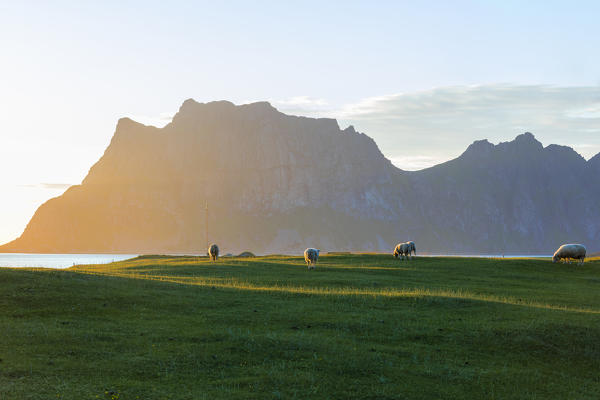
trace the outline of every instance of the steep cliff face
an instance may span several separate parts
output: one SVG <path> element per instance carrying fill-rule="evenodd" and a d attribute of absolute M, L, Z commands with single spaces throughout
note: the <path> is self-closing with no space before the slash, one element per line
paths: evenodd
<path fill-rule="evenodd" d="M 141 125 L 129 119 L 121 119 L 106 153 L 91 169 L 82 183 L 40 207 L 20 238 L 0 248 L 1 251 L 84 252 L 114 251 L 133 252 L 205 252 L 205 205 L 209 205 L 209 238 L 228 252 L 299 252 L 309 245 L 329 250 L 388 250 L 399 240 L 415 239 L 424 252 L 521 253 L 548 252 L 564 241 L 598 242 L 600 214 L 598 206 L 600 161 L 598 156 L 588 162 L 568 147 L 551 145 L 545 148 L 529 133 L 518 136 L 514 141 L 495 145 L 484 140 L 473 143 L 459 158 L 423 171 L 407 172 L 395 168 L 381 153 L 372 139 L 350 127 L 342 131 L 335 120 L 287 116 L 265 102 L 239 106 L 223 101 L 203 104 L 187 99 L 169 124 L 162 129 Z"/>
<path fill-rule="evenodd" d="M 129 119 L 120 119 L 113 138 L 103 157 L 93 166 L 81 185 L 72 188 L 59 198 L 51 200 L 40 208 L 21 237 L 4 249 L 23 248 L 41 251 L 100 251 L 179 252 L 202 251 L 205 243 L 204 227 L 205 204 L 209 205 L 209 239 L 227 244 L 223 249 L 265 251 L 297 251 L 304 248 L 307 238 L 324 247 L 346 249 L 374 249 L 389 245 L 381 236 L 400 215 L 402 209 L 400 192 L 396 183 L 402 174 L 381 153 L 372 139 L 350 127 L 342 131 L 335 120 L 297 117 L 282 114 L 267 103 L 256 103 L 240 106 L 224 101 L 202 104 L 187 99 L 170 123 L 162 129 L 141 125 Z M 380 233 L 379 221 L 389 226 Z"/>
<path fill-rule="evenodd" d="M 335 120 L 294 117 L 282 114 L 266 103 L 256 103 L 237 107 L 226 101 L 202 104 L 187 100 L 168 126 L 161 130 L 140 125 L 130 120 L 121 120 L 111 144 L 103 157 L 91 170 L 82 185 L 120 184 L 130 186 L 170 186 L 178 191 L 173 195 L 185 198 L 192 194 L 201 199 L 226 202 L 227 206 L 254 214 L 286 211 L 299 207 L 330 207 L 370 217 L 379 210 L 369 207 L 374 200 L 364 195 L 367 186 L 389 185 L 396 170 L 383 156 L 372 139 L 349 128 L 341 131 Z"/>

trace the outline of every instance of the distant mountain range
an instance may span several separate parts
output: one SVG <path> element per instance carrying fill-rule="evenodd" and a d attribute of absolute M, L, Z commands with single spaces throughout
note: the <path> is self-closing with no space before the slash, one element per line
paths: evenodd
<path fill-rule="evenodd" d="M 265 102 L 237 106 L 225 101 L 202 103 L 186 100 L 170 124 L 160 129 L 121 118 L 108 148 L 81 184 L 40 206 L 20 238 L 0 247 L 2 252 L 58 252 L 205 253 L 205 208 L 208 203 L 209 241 L 219 243 L 222 252 L 298 253 L 308 246 L 328 251 L 392 251 L 397 241 L 415 240 L 418 253 L 481 254 L 548 254 L 567 241 L 585 243 L 590 251 L 600 251 L 600 154 L 587 161 L 569 147 L 553 145 L 545 147 L 530 133 L 523 133 L 510 142 L 494 145 L 485 140 L 473 142 L 459 158 L 421 171 L 403 171 L 390 164 L 370 137 L 351 128 L 341 130 L 334 119 L 317 119 L 285 115 Z"/>

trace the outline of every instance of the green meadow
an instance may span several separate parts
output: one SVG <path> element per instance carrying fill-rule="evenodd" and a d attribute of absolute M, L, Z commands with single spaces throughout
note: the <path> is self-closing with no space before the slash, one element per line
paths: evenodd
<path fill-rule="evenodd" d="M 132 260 L 105 265 L 74 267 L 66 270 L 0 269 L 0 400 L 11 399 L 387 399 L 600 399 L 600 261 L 590 261 L 581 266 L 532 259 L 418 258 L 407 262 L 394 259 L 391 255 L 321 255 L 317 269 L 308 271 L 301 257 L 275 256 L 248 258 L 222 258 L 215 262 L 195 257 L 144 256 Z"/>

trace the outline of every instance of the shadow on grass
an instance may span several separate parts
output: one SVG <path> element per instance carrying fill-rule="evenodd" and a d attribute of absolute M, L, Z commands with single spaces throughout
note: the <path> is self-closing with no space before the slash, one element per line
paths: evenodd
<path fill-rule="evenodd" d="M 115 272 L 104 272 L 88 270 L 79 270 L 78 273 L 91 275 L 155 281 L 169 283 L 229 290 L 272 293 L 279 293 L 299 295 L 372 297 L 399 298 L 429 298 L 452 299 L 479 302 L 484 302 L 557 311 L 591 314 L 600 314 L 600 310 L 573 307 L 535 302 L 509 297 L 479 294 L 461 290 L 415 288 L 405 289 L 386 288 L 376 289 L 367 289 L 351 287 L 334 288 L 330 287 L 315 287 L 284 285 L 259 285 L 233 278 L 225 278 L 181 277 L 166 275 L 149 275 Z"/>

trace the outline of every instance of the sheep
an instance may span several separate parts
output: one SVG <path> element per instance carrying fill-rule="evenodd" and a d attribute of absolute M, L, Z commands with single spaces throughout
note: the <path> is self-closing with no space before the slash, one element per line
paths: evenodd
<path fill-rule="evenodd" d="M 579 244 L 562 244 L 554 254 L 552 260 L 553 263 L 562 260 L 566 260 L 569 264 L 571 258 L 579 260 L 578 264 L 583 265 L 585 259 L 586 253 L 586 246 Z"/>
<path fill-rule="evenodd" d="M 316 268 L 316 263 L 317 263 L 320 251 L 319 249 L 311 248 L 307 248 L 304 252 L 304 257 L 305 261 L 307 264 L 308 269 L 312 269 Z"/>
<path fill-rule="evenodd" d="M 209 247 L 208 252 L 209 256 L 212 261 L 216 261 L 219 255 L 219 247 L 215 244 L 213 244 Z"/>
<path fill-rule="evenodd" d="M 410 253 L 410 245 L 407 243 L 400 243 L 395 247 L 393 255 L 396 258 L 400 257 L 403 261 L 405 256 L 406 256 L 408 260 L 408 256 Z"/>

